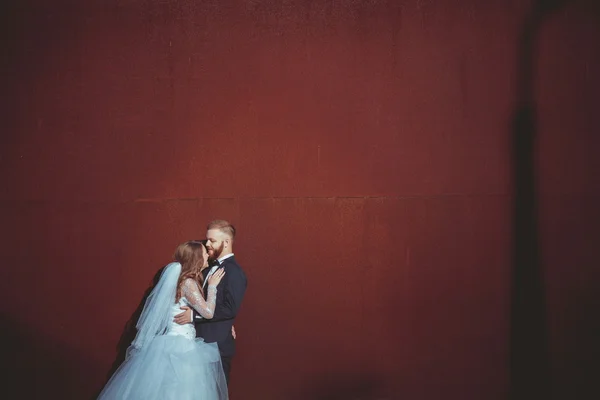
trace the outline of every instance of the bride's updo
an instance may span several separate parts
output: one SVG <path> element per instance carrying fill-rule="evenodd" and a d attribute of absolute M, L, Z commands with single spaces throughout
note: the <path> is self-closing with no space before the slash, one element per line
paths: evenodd
<path fill-rule="evenodd" d="M 200 287 L 202 286 L 202 278 L 201 271 L 204 265 L 205 257 L 202 256 L 206 254 L 206 250 L 202 242 L 198 241 L 189 241 L 179 245 L 176 249 L 174 255 L 174 259 L 182 265 L 181 272 L 178 280 L 176 301 L 179 301 L 181 294 L 181 284 L 186 279 L 191 278 L 198 282 Z"/>

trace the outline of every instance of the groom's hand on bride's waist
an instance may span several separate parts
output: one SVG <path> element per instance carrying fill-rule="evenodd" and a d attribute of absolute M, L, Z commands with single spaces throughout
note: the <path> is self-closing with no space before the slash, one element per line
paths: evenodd
<path fill-rule="evenodd" d="M 181 306 L 183 307 L 179 307 L 184 311 L 179 314 L 175 315 L 174 320 L 177 324 L 184 325 L 192 322 L 192 310 L 191 308 L 186 306 Z"/>

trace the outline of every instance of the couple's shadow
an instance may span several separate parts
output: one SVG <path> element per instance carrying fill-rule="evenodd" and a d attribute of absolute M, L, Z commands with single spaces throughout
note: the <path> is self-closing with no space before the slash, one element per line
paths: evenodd
<path fill-rule="evenodd" d="M 148 297 L 158 283 L 163 272 L 166 266 L 163 266 L 156 272 L 151 281 L 149 286 L 145 291 L 137 307 L 131 315 L 127 322 L 125 324 L 116 348 L 117 354 L 113 363 L 105 378 L 105 384 L 107 382 L 125 360 L 126 352 L 128 348 L 135 338 L 137 331 L 137 323 L 142 312 Z"/>

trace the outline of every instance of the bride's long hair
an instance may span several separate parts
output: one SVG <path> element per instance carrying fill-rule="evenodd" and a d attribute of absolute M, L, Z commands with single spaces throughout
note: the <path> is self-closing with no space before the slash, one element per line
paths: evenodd
<path fill-rule="evenodd" d="M 204 266 L 205 259 L 202 255 L 207 254 L 205 247 L 201 241 L 189 241 L 179 245 L 175 251 L 174 255 L 174 259 L 181 264 L 181 272 L 177 284 L 177 288 L 176 303 L 181 299 L 181 285 L 185 279 L 192 278 L 202 287 L 202 276 L 201 272 Z"/>

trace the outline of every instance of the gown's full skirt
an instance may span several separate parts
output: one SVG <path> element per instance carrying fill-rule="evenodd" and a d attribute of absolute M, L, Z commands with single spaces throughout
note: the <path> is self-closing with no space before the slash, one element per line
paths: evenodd
<path fill-rule="evenodd" d="M 215 343 L 206 343 L 201 339 L 191 339 L 185 336 L 169 334 L 155 337 L 150 344 L 141 350 L 133 354 L 122 364 L 109 381 L 101 393 L 98 399 L 109 400 L 131 400 L 135 399 L 146 400 L 224 400 L 228 398 L 226 382 L 222 367 L 218 348 Z"/>

